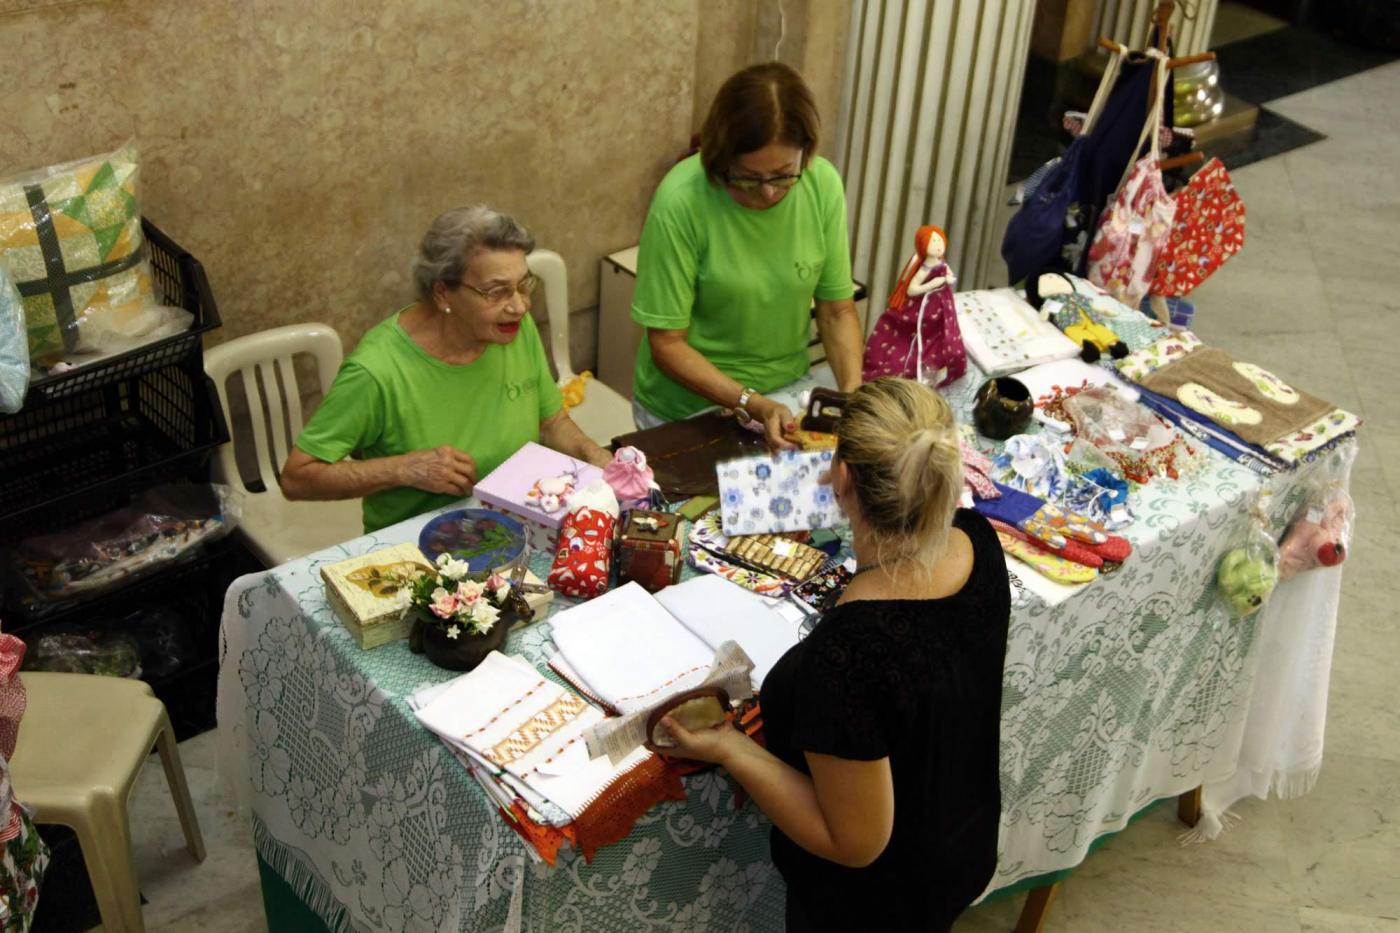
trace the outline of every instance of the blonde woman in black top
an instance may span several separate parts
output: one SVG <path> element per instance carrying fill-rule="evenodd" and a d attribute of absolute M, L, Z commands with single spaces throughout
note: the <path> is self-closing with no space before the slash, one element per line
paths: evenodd
<path fill-rule="evenodd" d="M 1005 564 L 995 533 L 982 517 L 957 507 L 963 474 L 952 413 L 938 393 L 914 381 L 882 377 L 855 391 L 837 428 L 838 445 L 829 481 L 850 519 L 858 570 L 839 601 L 769 673 L 762 688 L 766 749 L 730 726 L 688 733 L 668 718 L 683 755 L 725 766 L 773 821 L 772 855 L 788 886 L 788 929 L 944 930 L 984 890 L 995 868 L 1000 804 L 998 757 L 1001 683 L 1010 605 Z"/>

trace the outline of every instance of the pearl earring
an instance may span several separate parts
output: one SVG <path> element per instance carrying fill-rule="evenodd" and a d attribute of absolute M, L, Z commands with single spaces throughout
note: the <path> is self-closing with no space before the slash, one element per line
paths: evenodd
<path fill-rule="evenodd" d="M 442 313 L 447 314 L 451 314 L 452 310 L 449 304 L 444 304 L 442 308 Z"/>

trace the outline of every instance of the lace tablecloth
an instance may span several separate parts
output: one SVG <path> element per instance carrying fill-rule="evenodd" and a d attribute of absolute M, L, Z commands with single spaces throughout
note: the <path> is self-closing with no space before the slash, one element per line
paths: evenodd
<path fill-rule="evenodd" d="M 785 888 L 768 858 L 768 822 L 752 805 L 735 812 L 732 781 L 718 771 L 687 778 L 688 801 L 654 808 L 620 844 L 602 850 L 591 865 L 567 851 L 554 869 L 530 862 L 522 843 L 438 740 L 416 723 L 404 700 L 413 690 L 452 677 L 398 643 L 362 653 L 328 608 L 319 576 L 320 566 L 416 537 L 426 515 L 234 583 L 226 596 L 219 689 L 221 771 L 252 819 L 258 853 L 332 929 L 454 930 L 502 927 L 560 930 L 781 929 Z M 1027 593 L 1013 610 L 1003 688 L 1000 858 L 992 889 L 1079 864 L 1095 837 L 1122 828 L 1133 812 L 1205 783 L 1211 818 L 1244 793 L 1304 792 L 1319 764 L 1340 568 L 1307 574 L 1280 588 L 1265 611 L 1246 621 L 1230 617 L 1214 595 L 1213 572 L 1261 487 L 1261 478 L 1212 454 L 1206 471 L 1176 482 L 1155 481 L 1135 495 L 1137 522 L 1127 531 L 1136 553 L 1117 571 L 1053 608 Z M 1321 462 L 1273 479 L 1272 526 L 1280 533 Z M 505 648 L 544 669 L 550 627 L 547 620 L 514 632 Z M 980 379 L 975 373 L 951 387 L 950 400 L 964 412 Z M 1356 445 L 1348 442 L 1337 454 L 1348 465 Z M 536 554 L 533 569 L 544 575 L 549 557 Z"/>

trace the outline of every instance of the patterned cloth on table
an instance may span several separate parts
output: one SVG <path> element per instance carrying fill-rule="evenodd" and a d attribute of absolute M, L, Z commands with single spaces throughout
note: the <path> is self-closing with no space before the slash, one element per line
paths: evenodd
<path fill-rule="evenodd" d="M 1044 362 L 1075 357 L 1081 349 L 1046 320 L 1012 288 L 959 292 L 955 298 L 964 344 L 973 361 L 986 376 L 1004 375 Z"/>
<path fill-rule="evenodd" d="M 831 486 L 822 479 L 833 458 L 831 450 L 808 451 L 787 450 L 773 454 L 731 460 L 717 465 L 723 532 L 729 536 L 833 528 L 847 524 Z"/>

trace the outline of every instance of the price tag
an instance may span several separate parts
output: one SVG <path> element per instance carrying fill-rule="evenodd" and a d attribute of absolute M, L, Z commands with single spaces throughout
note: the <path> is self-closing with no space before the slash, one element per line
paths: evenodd
<path fill-rule="evenodd" d="M 772 549 L 775 554 L 780 557 L 786 557 L 791 555 L 794 551 L 794 547 L 792 542 L 786 539 L 778 539 L 772 545 Z"/>
<path fill-rule="evenodd" d="M 1129 223 L 1128 228 L 1131 235 L 1140 235 L 1144 233 L 1146 229 L 1146 223 L 1139 217 L 1134 217 Z"/>
<path fill-rule="evenodd" d="M 1144 450 L 1148 448 L 1149 443 L 1146 437 L 1141 435 L 1134 438 L 1130 443 L 1130 448 L 1134 450 Z"/>
<path fill-rule="evenodd" d="M 1315 508 L 1309 508 L 1306 514 L 1306 521 L 1315 524 L 1320 524 L 1322 520 L 1323 516 L 1322 510 Z"/>
<path fill-rule="evenodd" d="M 1127 510 L 1123 504 L 1119 503 L 1114 505 L 1110 511 L 1110 518 L 1116 524 L 1122 524 L 1128 520 Z"/>
<path fill-rule="evenodd" d="M 1121 428 L 1115 427 L 1108 428 L 1108 436 L 1114 441 L 1120 443 L 1124 442 L 1126 438 L 1125 432 Z"/>
<path fill-rule="evenodd" d="M 1048 299 L 1042 304 L 1041 313 L 1045 315 L 1053 316 L 1063 309 L 1064 305 L 1064 301 L 1057 299 Z"/>

